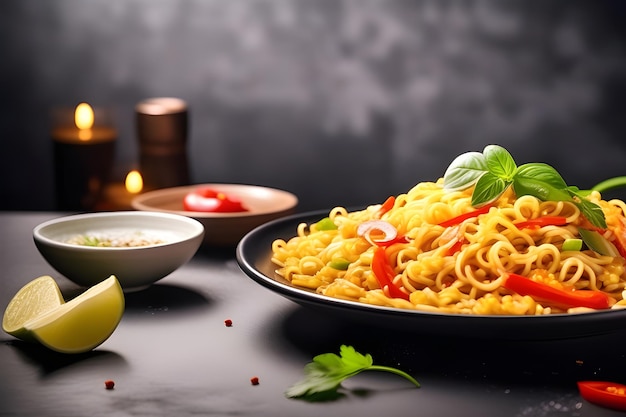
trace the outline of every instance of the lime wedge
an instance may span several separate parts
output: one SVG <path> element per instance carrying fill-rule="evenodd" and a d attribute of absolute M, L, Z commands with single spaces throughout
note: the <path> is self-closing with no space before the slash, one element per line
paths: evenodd
<path fill-rule="evenodd" d="M 52 277 L 48 276 L 42 276 L 31 281 L 21 288 L 9 303 L 3 316 L 2 327 L 5 332 L 23 340 L 32 341 L 36 340 L 24 329 L 23 325 L 30 320 L 42 316 L 64 304 L 64 300 L 58 286 Z"/>
<path fill-rule="evenodd" d="M 68 302 L 47 310 L 42 315 L 30 316 L 23 321 L 13 320 L 18 315 L 8 308 L 4 315 L 11 317 L 8 321 L 13 323 L 14 328 L 23 329 L 18 334 L 26 334 L 25 340 L 34 340 L 55 351 L 65 353 L 80 353 L 90 351 L 104 342 L 113 332 L 121 320 L 124 311 L 125 303 L 124 295 L 116 276 L 111 276 Z M 40 294 L 35 290 L 27 290 L 30 294 L 22 301 L 31 304 L 37 304 L 41 301 Z"/>

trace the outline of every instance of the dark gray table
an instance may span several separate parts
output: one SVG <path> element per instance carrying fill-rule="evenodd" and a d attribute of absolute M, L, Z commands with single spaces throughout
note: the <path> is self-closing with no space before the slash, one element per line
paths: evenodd
<path fill-rule="evenodd" d="M 374 328 L 299 306 L 250 280 L 238 267 L 234 250 L 213 250 L 203 247 L 189 263 L 143 292 L 127 294 L 125 316 L 114 334 L 95 351 L 78 356 L 54 354 L 38 346 L 25 344 L 3 333 L 0 337 L 0 416 L 225 416 L 229 415 L 252 416 L 481 416 L 610 416 L 623 414 L 601 408 L 580 399 L 575 381 L 593 378 L 626 382 L 625 333 L 578 339 L 548 341 L 509 341 L 432 336 L 424 334 Z M 341 344 L 351 344 L 359 351 L 373 354 L 375 363 L 396 366 L 414 375 L 423 387 L 417 390 L 401 377 L 374 372 L 364 373 L 344 383 L 343 396 L 335 401 L 315 403 L 285 398 L 283 391 L 303 376 L 303 367 L 316 353 L 337 352 Z M 0 212 L 0 281 L 0 309 L 2 313 L 11 298 L 25 283 L 43 274 L 55 277 L 67 299 L 81 290 L 52 269 L 37 252 L 30 235 L 34 226 L 61 213 L 20 213 Z M 115 380 L 115 390 L 103 388 L 105 379 Z M 251 385 L 250 378 L 259 377 L 260 385 Z M 233 321 L 233 327 L 224 326 L 227 318 Z"/>

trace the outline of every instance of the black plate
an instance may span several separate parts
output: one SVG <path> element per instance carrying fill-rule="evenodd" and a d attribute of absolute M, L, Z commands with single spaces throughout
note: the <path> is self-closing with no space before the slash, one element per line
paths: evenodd
<path fill-rule="evenodd" d="M 336 315 L 337 319 L 352 320 L 378 327 L 393 327 L 404 330 L 453 336 L 517 339 L 557 339 L 583 337 L 616 332 L 626 330 L 626 310 L 613 310 L 576 314 L 559 314 L 543 316 L 500 316 L 444 314 L 377 306 L 333 298 L 291 285 L 288 281 L 275 273 L 276 266 L 271 261 L 271 245 L 274 240 L 280 238 L 287 240 L 295 235 L 298 224 L 302 222 L 313 223 L 328 215 L 329 210 L 325 210 L 285 217 L 262 225 L 249 232 L 238 244 L 236 252 L 237 261 L 241 269 L 253 280 L 271 290 L 300 304 L 318 309 L 325 313 Z"/>

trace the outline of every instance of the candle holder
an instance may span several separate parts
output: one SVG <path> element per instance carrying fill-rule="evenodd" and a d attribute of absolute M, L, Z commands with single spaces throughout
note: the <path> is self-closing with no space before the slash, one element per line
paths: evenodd
<path fill-rule="evenodd" d="M 190 183 L 186 146 L 188 129 L 188 111 L 186 101 L 177 98 L 165 97 L 149 98 L 138 103 L 135 108 L 137 134 L 140 152 L 140 169 L 143 176 L 144 184 L 147 190 L 185 185 Z"/>
<path fill-rule="evenodd" d="M 74 109 L 70 108 L 59 108 L 54 110 L 52 116 L 52 127 L 51 134 L 53 142 L 56 206 L 58 210 L 67 211 L 87 211 L 93 209 L 99 198 L 104 185 L 107 181 L 111 170 L 115 154 L 115 146 L 117 139 L 117 132 L 114 126 L 113 115 L 111 109 L 99 108 L 92 109 L 87 103 L 82 103 Z"/>

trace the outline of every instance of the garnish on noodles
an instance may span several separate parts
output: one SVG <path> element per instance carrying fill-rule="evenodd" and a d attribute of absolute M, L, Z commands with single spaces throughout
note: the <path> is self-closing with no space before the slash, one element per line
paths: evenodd
<path fill-rule="evenodd" d="M 558 172 L 548 164 L 532 163 L 517 166 L 509 152 L 497 145 L 488 145 L 483 152 L 468 152 L 457 157 L 438 181 L 419 183 L 406 193 L 389 197 L 385 202 L 354 211 L 336 206 L 318 223 L 300 223 L 293 238 L 274 240 L 272 247 L 272 262 L 278 266 L 276 272 L 296 286 L 311 289 L 327 296 L 376 305 L 433 312 L 486 315 L 538 315 L 585 312 L 626 307 L 626 203 L 620 199 L 603 200 L 599 190 L 583 190 L 567 185 Z"/>

